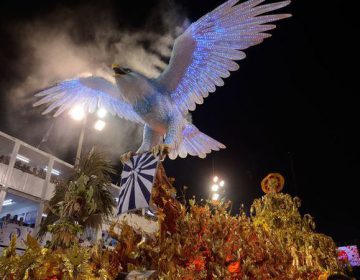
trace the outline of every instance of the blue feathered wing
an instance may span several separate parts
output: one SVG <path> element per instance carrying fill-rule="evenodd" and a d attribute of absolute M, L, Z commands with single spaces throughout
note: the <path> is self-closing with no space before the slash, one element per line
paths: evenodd
<path fill-rule="evenodd" d="M 44 104 L 48 104 L 47 108 L 42 114 L 46 114 L 55 110 L 54 117 L 58 116 L 65 111 L 74 107 L 75 106 L 81 106 L 86 111 L 91 113 L 95 112 L 99 107 L 104 109 L 113 115 L 138 123 L 143 123 L 143 121 L 133 109 L 131 105 L 124 100 L 119 92 L 119 90 L 115 84 L 101 77 L 95 76 L 88 77 L 80 78 L 62 81 L 54 86 L 40 92 L 34 96 L 43 97 L 32 106 L 38 106 Z"/>
<path fill-rule="evenodd" d="M 159 77 L 158 81 L 170 94 L 173 101 L 183 113 L 189 110 L 194 110 L 197 104 L 203 104 L 203 99 L 207 97 L 209 93 L 216 91 L 216 86 L 221 86 L 225 84 L 222 78 L 230 77 L 230 71 L 239 70 L 239 65 L 233 60 L 240 60 L 245 58 L 245 54 L 242 50 L 246 49 L 251 46 L 259 44 L 266 38 L 272 36 L 264 32 L 276 27 L 275 25 L 267 23 L 289 17 L 289 14 L 263 15 L 264 14 L 288 5 L 291 1 L 282 1 L 282 2 L 260 5 L 264 0 L 252 0 L 236 5 L 239 0 L 229 0 L 191 25 L 185 32 L 176 39 L 169 65 Z"/>

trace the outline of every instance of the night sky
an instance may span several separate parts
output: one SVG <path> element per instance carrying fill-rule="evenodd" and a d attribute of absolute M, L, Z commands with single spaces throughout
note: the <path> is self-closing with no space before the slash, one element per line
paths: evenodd
<path fill-rule="evenodd" d="M 248 57 L 240 62 L 240 69 L 225 81 L 225 86 L 216 90 L 193 114 L 193 121 L 200 130 L 225 144 L 227 149 L 210 155 L 204 160 L 191 157 L 184 160 L 165 161 L 168 175 L 176 178 L 176 186 L 188 185 L 187 196 L 208 197 L 210 181 L 213 171 L 226 181 L 226 194 L 233 202 L 234 213 L 243 202 L 248 210 L 253 199 L 261 196 L 260 181 L 270 172 L 278 172 L 284 175 L 286 182 L 284 191 L 302 198 L 302 213 L 309 213 L 315 217 L 318 231 L 332 236 L 339 245 L 357 242 L 360 235 L 359 200 L 356 193 L 359 186 L 360 166 L 360 138 L 358 134 L 359 110 L 355 90 L 358 80 L 355 60 L 358 56 L 356 38 L 354 10 L 347 2 L 314 1 L 296 0 L 282 11 L 293 13 L 293 17 L 279 22 L 276 30 L 272 31 L 273 37 L 261 44 L 246 51 Z M 162 5 L 168 9 L 175 6 L 178 13 L 193 22 L 223 2 L 214 0 L 154 1 L 85 1 L 76 3 L 72 1 L 5 1 L 0 2 L 0 101 L 0 130 L 36 145 L 40 140 L 18 130 L 13 122 L 25 122 L 30 126 L 41 121 L 41 117 L 26 118 L 21 115 L 10 115 L 6 97 L 9 89 L 22 82 L 31 72 L 25 70 L 32 68 L 23 57 L 23 53 L 29 51 L 21 45 L 22 36 L 17 36 L 18 29 L 51 14 L 58 9 L 67 11 L 67 18 L 76 17 L 80 32 L 73 31 L 79 43 L 92 40 L 91 27 L 97 22 L 95 9 L 102 18 L 108 11 L 117 16 L 116 26 L 133 31 L 145 29 L 161 33 L 163 24 L 157 15 L 163 11 L 158 8 Z M 81 7 L 91 7 L 85 14 L 73 13 Z M 58 155 L 64 157 L 75 154 L 73 148 L 64 155 Z M 33 110 L 30 103 L 24 110 Z M 145 26 L 150 16 L 153 20 Z"/>

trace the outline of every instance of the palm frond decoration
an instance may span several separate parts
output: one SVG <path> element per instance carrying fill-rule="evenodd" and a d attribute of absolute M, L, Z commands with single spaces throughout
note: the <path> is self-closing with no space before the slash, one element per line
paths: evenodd
<path fill-rule="evenodd" d="M 78 165 L 74 167 L 73 172 L 67 181 L 59 183 L 56 187 L 53 195 L 48 204 L 48 214 L 41 226 L 38 236 L 40 237 L 50 230 L 47 228 L 60 220 L 66 220 L 71 223 L 75 223 L 85 228 L 89 227 L 94 228 L 100 228 L 103 220 L 109 218 L 113 213 L 115 202 L 109 189 L 111 182 L 111 174 L 115 173 L 110 161 L 106 159 L 103 153 L 92 150 L 91 152 L 81 157 Z"/>

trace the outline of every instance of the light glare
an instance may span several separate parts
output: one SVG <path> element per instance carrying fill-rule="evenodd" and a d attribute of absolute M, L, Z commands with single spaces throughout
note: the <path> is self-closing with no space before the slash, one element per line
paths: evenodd
<path fill-rule="evenodd" d="M 225 183 L 223 180 L 220 182 L 220 187 L 224 187 Z"/>
<path fill-rule="evenodd" d="M 219 189 L 219 185 L 217 184 L 213 184 L 211 188 L 211 189 L 213 192 L 217 192 Z"/>
<path fill-rule="evenodd" d="M 26 163 L 29 163 L 30 161 L 30 159 L 26 157 L 19 154 L 16 156 L 16 160 L 17 159 Z"/>
<path fill-rule="evenodd" d="M 69 112 L 69 116 L 70 114 L 71 118 L 77 121 L 78 121 L 82 120 L 85 116 L 85 112 L 82 106 L 76 105 L 78 106 L 74 106 Z"/>
<path fill-rule="evenodd" d="M 104 108 L 100 108 L 97 112 L 98 117 L 100 118 L 104 118 L 106 116 L 107 112 Z"/>
<path fill-rule="evenodd" d="M 220 195 L 218 193 L 214 193 L 212 196 L 212 200 L 217 201 L 218 200 Z"/>
<path fill-rule="evenodd" d="M 213 181 L 215 184 L 219 179 L 219 177 L 218 176 L 214 176 Z"/>
<path fill-rule="evenodd" d="M 102 131 L 104 128 L 106 124 L 105 122 L 101 120 L 97 120 L 94 126 L 95 129 L 99 131 Z"/>
<path fill-rule="evenodd" d="M 11 205 L 15 203 L 12 199 L 7 199 L 6 201 L 5 199 L 2 205 L 2 206 L 6 206 Z"/>
<path fill-rule="evenodd" d="M 61 174 L 62 173 L 58 170 L 54 169 L 53 168 L 51 172 L 52 174 L 57 176 Z M 48 171 L 48 167 L 46 166 L 44 169 L 44 171 L 48 172 L 46 171 Z"/>

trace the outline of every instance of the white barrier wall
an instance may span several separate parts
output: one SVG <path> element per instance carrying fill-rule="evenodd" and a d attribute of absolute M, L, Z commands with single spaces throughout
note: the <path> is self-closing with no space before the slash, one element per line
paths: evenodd
<path fill-rule="evenodd" d="M 32 233 L 34 230 L 33 228 L 22 226 L 16 224 L 1 222 L 0 220 L 0 247 L 5 248 L 3 247 L 7 247 L 10 243 L 12 236 L 16 236 L 17 239 L 16 244 L 16 248 L 19 249 L 25 249 L 26 247 L 24 241 L 26 241 L 27 235 Z"/>
<path fill-rule="evenodd" d="M 14 168 L 11 178 L 9 180 L 8 185 L 13 189 L 41 198 L 42 192 L 45 185 L 45 180 L 41 178 L 31 174 L 22 171 L 18 169 Z M 45 200 L 49 200 L 52 197 L 55 187 L 54 183 L 49 183 L 46 189 Z M 8 166 L 0 162 L 0 179 L 5 176 Z"/>
<path fill-rule="evenodd" d="M 140 229 L 146 233 L 150 234 L 155 233 L 158 229 L 158 223 L 155 221 L 150 220 L 142 216 L 134 214 L 129 213 L 127 214 L 123 214 L 118 217 L 118 222 L 121 222 L 126 221 L 129 225 L 135 229 Z"/>

